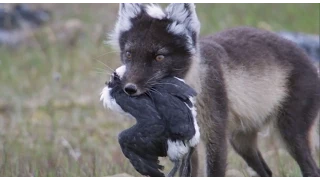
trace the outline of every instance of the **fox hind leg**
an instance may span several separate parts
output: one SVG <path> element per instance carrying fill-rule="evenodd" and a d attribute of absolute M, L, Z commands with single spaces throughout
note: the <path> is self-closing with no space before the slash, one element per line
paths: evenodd
<path fill-rule="evenodd" d="M 257 146 L 257 132 L 235 132 L 237 133 L 233 133 L 230 139 L 230 142 L 236 152 L 245 160 L 248 165 L 249 166 L 259 174 L 257 175 L 264 177 L 268 177 L 272 176 L 272 172 L 264 160 Z"/>

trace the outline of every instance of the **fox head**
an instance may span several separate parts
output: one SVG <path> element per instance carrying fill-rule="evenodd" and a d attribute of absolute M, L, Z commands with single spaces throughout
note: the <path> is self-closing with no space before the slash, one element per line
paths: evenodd
<path fill-rule="evenodd" d="M 118 16 L 118 20 L 113 31 L 110 36 L 110 41 L 113 46 L 120 51 L 121 62 L 126 66 L 126 70 L 122 78 L 122 87 L 127 94 L 135 96 L 146 92 L 162 78 L 169 76 L 175 76 L 183 79 L 186 75 L 192 63 L 193 59 L 197 52 L 197 44 L 200 28 L 200 24 L 195 11 L 195 4 L 170 4 L 167 8 L 163 10 L 158 5 L 128 4 L 120 4 Z"/>

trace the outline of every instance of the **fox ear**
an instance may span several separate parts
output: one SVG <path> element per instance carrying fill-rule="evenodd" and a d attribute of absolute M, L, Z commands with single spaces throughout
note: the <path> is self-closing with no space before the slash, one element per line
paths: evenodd
<path fill-rule="evenodd" d="M 143 6 L 142 4 L 138 3 L 120 3 L 119 8 L 118 14 L 118 18 L 117 22 L 113 31 L 109 36 L 109 40 L 108 43 L 112 45 L 114 48 L 119 49 L 119 43 L 120 37 L 122 32 L 128 31 L 131 27 L 132 26 L 131 19 L 137 17 L 142 12 Z"/>
<path fill-rule="evenodd" d="M 181 34 L 185 29 L 185 28 L 190 31 L 193 35 L 194 34 L 198 35 L 200 31 L 200 23 L 197 16 L 195 8 L 195 5 L 192 3 L 172 3 L 166 8 L 167 18 L 176 21 L 170 26 L 169 30 L 177 34 Z"/>
<path fill-rule="evenodd" d="M 143 6 L 141 3 L 120 3 L 119 8 L 119 13 L 118 11 L 119 19 L 119 20 L 123 20 L 127 19 L 129 20 L 137 16 L 141 13 Z"/>

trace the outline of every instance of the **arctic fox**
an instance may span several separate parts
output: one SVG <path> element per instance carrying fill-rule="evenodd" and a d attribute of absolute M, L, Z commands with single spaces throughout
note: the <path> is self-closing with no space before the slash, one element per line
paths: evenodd
<path fill-rule="evenodd" d="M 206 153 L 206 176 L 225 176 L 227 151 L 227 141 L 229 141 L 237 153 L 261 176 L 272 176 L 272 172 L 264 160 L 257 146 L 257 133 L 266 125 L 271 123 L 275 125 L 279 135 L 286 145 L 288 151 L 300 166 L 303 176 L 320 176 L 320 171 L 312 157 L 310 143 L 311 130 L 320 107 L 320 81 L 315 68 L 305 53 L 293 43 L 270 32 L 248 27 L 241 27 L 230 29 L 205 37 L 199 38 L 200 24 L 196 13 L 195 4 L 170 4 L 164 10 L 157 5 L 131 4 L 120 4 L 118 19 L 110 41 L 114 47 L 120 50 L 121 60 L 126 67 L 126 71 L 123 76 L 123 88 L 129 95 L 136 96 L 146 92 L 161 79 L 168 76 L 175 76 L 184 80 L 192 87 L 197 90 L 198 94 L 196 104 L 198 111 L 197 118 L 200 126 L 201 138 L 205 145 Z M 194 170 L 197 164 L 196 158 L 194 158 Z"/>

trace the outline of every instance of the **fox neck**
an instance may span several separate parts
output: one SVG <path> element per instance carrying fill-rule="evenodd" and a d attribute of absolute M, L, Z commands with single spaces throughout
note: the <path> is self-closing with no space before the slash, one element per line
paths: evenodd
<path fill-rule="evenodd" d="M 201 88 L 200 67 L 201 57 L 199 49 L 199 47 L 197 44 L 197 52 L 193 55 L 192 60 L 191 66 L 190 67 L 184 79 L 188 85 L 195 89 L 198 94 L 202 93 L 201 92 Z"/>

